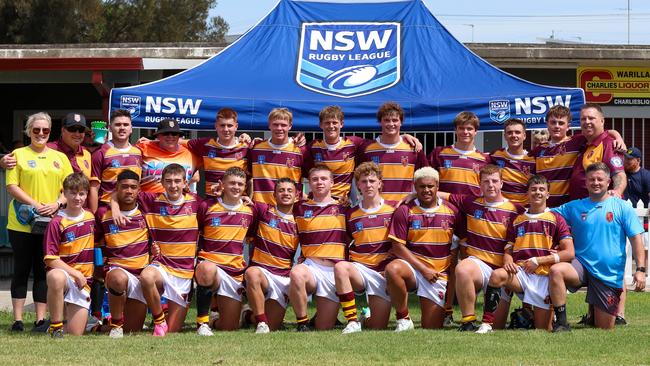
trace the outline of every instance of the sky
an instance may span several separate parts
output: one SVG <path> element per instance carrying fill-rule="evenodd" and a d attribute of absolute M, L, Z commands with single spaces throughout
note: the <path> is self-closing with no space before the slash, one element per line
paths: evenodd
<path fill-rule="evenodd" d="M 498 43 L 544 43 L 546 38 L 553 38 L 567 41 L 594 44 L 628 44 L 628 3 L 630 8 L 629 25 L 629 44 L 650 44 L 650 1 L 642 0 L 547 0 L 543 1 L 511 0 L 496 0 L 492 1 L 476 0 L 424 0 L 425 4 L 445 27 L 461 42 Z M 230 26 L 229 34 L 242 34 L 266 15 L 277 4 L 278 0 L 219 0 L 217 5 L 209 14 L 223 16 Z"/>

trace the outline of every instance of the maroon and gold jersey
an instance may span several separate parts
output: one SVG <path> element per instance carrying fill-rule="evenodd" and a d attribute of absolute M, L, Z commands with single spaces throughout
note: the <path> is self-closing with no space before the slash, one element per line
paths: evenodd
<path fill-rule="evenodd" d="M 274 274 L 288 277 L 292 266 L 292 262 L 299 244 L 298 231 L 294 218 L 292 214 L 285 214 L 278 210 L 276 206 L 269 206 L 265 204 L 256 202 L 254 207 L 255 215 L 257 218 L 257 231 L 254 240 L 254 248 L 250 265 L 262 267 Z"/>
<path fill-rule="evenodd" d="M 243 281 L 243 276 L 246 265 L 243 255 L 244 244 L 248 236 L 253 232 L 251 228 L 256 220 L 252 208 L 241 203 L 235 206 L 226 205 L 220 198 L 215 199 L 209 199 L 201 203 L 198 213 L 198 219 L 201 230 L 198 258 L 212 262 L 238 281 Z"/>
<path fill-rule="evenodd" d="M 92 154 L 92 175 L 99 178 L 100 183 L 99 188 L 99 201 L 108 204 L 110 201 L 110 195 L 115 190 L 119 173 L 126 169 L 133 171 L 139 176 L 141 175 L 142 157 L 142 153 L 137 147 L 129 145 L 129 147 L 122 149 L 117 149 L 110 141 L 102 146 Z"/>
<path fill-rule="evenodd" d="M 301 184 L 303 160 L 303 151 L 307 149 L 302 149 L 297 146 L 291 141 L 284 145 L 278 146 L 271 143 L 269 139 L 255 145 L 249 152 L 248 158 L 250 162 L 253 184 L 253 200 L 272 205 L 276 203 L 273 194 L 276 180 L 285 177 L 289 178 L 295 182 L 297 186 L 297 191 L 301 191 Z"/>
<path fill-rule="evenodd" d="M 382 199 L 394 201 L 398 201 L 405 197 L 413 191 L 413 177 L 415 170 L 428 165 L 424 152 L 415 152 L 412 146 L 402 140 L 394 145 L 387 145 L 380 142 L 380 136 L 376 140 L 367 142 L 359 155 L 359 162 L 371 161 L 380 166 L 383 177 Z"/>
<path fill-rule="evenodd" d="M 390 239 L 405 246 L 423 263 L 428 267 L 440 273 L 442 279 L 447 280 L 447 272 L 452 262 L 452 253 L 453 248 L 452 239 L 455 226 L 458 220 L 458 210 L 449 203 L 439 199 L 436 208 L 422 208 L 417 199 L 409 203 L 401 206 L 396 209 L 391 222 L 389 235 Z"/>
<path fill-rule="evenodd" d="M 92 279 L 94 266 L 94 250 L 95 244 L 94 240 L 95 222 L 95 216 L 90 212 L 85 210 L 77 217 L 68 217 L 64 211 L 60 211 L 51 221 L 48 225 L 44 238 L 44 260 L 59 259 L 71 267 L 81 272 L 86 277 L 87 283 L 84 288 L 89 292 Z"/>
<path fill-rule="evenodd" d="M 348 137 L 341 137 L 336 145 L 329 145 L 323 140 L 315 140 L 309 146 L 310 159 L 305 159 L 305 167 L 304 171 L 307 172 L 316 164 L 320 163 L 325 165 L 333 172 L 334 184 L 331 191 L 332 195 L 338 197 L 347 197 L 349 194 L 354 174 L 356 156 L 361 146 L 365 143 L 365 139 L 354 136 Z"/>
<path fill-rule="evenodd" d="M 539 214 L 534 214 L 524 213 L 516 217 L 513 223 L 508 228 L 507 236 L 508 240 L 508 245 L 512 247 L 512 254 L 514 262 L 521 266 L 530 258 L 550 255 L 558 249 L 560 241 L 567 238 L 571 238 L 570 230 L 567 224 L 560 214 L 548 210 Z M 551 264 L 540 264 L 535 271 L 536 274 L 541 275 L 548 276 Z"/>
<path fill-rule="evenodd" d="M 248 162 L 247 155 L 249 150 L 248 145 L 241 142 L 238 142 L 232 146 L 225 146 L 221 144 L 213 138 L 204 138 L 192 139 L 187 142 L 187 147 L 193 154 L 202 159 L 202 163 L 205 175 L 205 194 L 212 197 L 212 187 L 221 180 L 226 170 L 231 167 L 238 167 L 245 171 L 248 171 Z"/>
<path fill-rule="evenodd" d="M 500 168 L 503 182 L 502 195 L 510 201 L 524 205 L 528 203 L 527 190 L 527 185 L 529 178 L 535 175 L 535 169 L 536 163 L 535 158 L 528 156 L 526 151 L 523 155 L 512 155 L 504 147 L 493 152 L 490 156 L 490 162 Z"/>
<path fill-rule="evenodd" d="M 464 151 L 457 149 L 453 146 L 441 147 L 435 148 L 429 155 L 428 159 L 430 165 L 439 171 L 439 191 L 455 194 L 461 194 L 477 196 L 481 195 L 479 184 L 479 172 L 481 168 L 488 164 L 488 156 L 476 150 L 468 151 Z"/>
<path fill-rule="evenodd" d="M 47 143 L 47 147 L 59 151 L 67 156 L 74 172 L 81 172 L 90 180 L 98 180 L 98 177 L 92 174 L 91 161 L 91 153 L 80 145 L 76 150 L 74 150 L 67 146 L 61 138 L 59 140 Z"/>
<path fill-rule="evenodd" d="M 467 256 L 474 256 L 494 268 L 503 267 L 503 259 L 504 249 L 507 243 L 507 230 L 517 216 L 524 211 L 523 207 L 507 200 L 501 202 L 489 203 L 482 197 L 471 197 L 460 195 L 450 195 L 450 202 L 456 206 L 465 217 L 466 231 L 464 244 Z"/>
<path fill-rule="evenodd" d="M 327 203 L 318 203 L 311 200 L 306 200 L 295 204 L 293 210 L 294 218 L 297 225 L 302 255 L 307 258 L 317 258 L 326 259 L 334 261 L 340 261 L 345 259 L 345 249 L 349 241 L 346 231 L 345 216 L 345 209 L 335 201 Z"/>
<path fill-rule="evenodd" d="M 184 194 L 181 200 L 177 202 L 171 202 L 164 193 L 151 193 L 139 192 L 138 201 L 141 210 L 144 214 L 153 245 L 157 244 L 160 249 L 160 254 L 153 258 L 152 262 L 159 265 L 170 274 L 180 278 L 191 279 L 194 274 L 194 269 L 199 233 L 197 214 L 200 203 L 198 197 L 192 194 Z"/>
<path fill-rule="evenodd" d="M 98 243 L 104 238 L 102 249 L 103 255 L 105 259 L 105 271 L 113 267 L 119 267 L 135 275 L 139 275 L 144 268 L 150 263 L 149 251 L 149 233 L 143 213 L 137 207 L 129 212 L 121 212 L 131 220 L 123 227 L 118 226 L 114 221 L 111 209 L 107 205 L 99 208 L 96 214 L 97 221 L 95 238 Z"/>
<path fill-rule="evenodd" d="M 602 162 L 607 165 L 610 170 L 610 177 L 624 171 L 623 162 L 623 155 L 617 152 L 614 146 L 615 139 L 611 137 L 606 130 L 592 142 L 587 144 L 585 149 L 578 157 L 575 163 L 571 176 L 569 188 L 569 196 L 571 200 L 584 198 L 589 196 L 586 186 L 586 168 L 590 165 L 597 162 Z"/>
<path fill-rule="evenodd" d="M 347 228 L 348 234 L 354 241 L 349 250 L 350 261 L 360 263 L 369 268 L 379 272 L 383 272 L 387 264 L 393 259 L 389 252 L 391 248 L 392 243 L 388 236 L 392 216 L 395 210 L 393 206 L 396 202 L 387 202 L 382 199 L 381 205 L 375 208 L 366 210 L 360 205 L 347 211 L 346 218 Z"/>

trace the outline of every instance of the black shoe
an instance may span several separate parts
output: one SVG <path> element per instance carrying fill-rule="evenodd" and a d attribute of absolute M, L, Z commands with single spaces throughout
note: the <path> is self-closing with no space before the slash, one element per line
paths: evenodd
<path fill-rule="evenodd" d="M 583 315 L 578 323 L 579 324 L 587 326 L 594 326 L 594 319 L 592 315 L 588 313 L 584 315 Z"/>
<path fill-rule="evenodd" d="M 18 320 L 14 322 L 11 327 L 11 331 L 16 332 L 23 332 L 24 330 L 24 325 L 23 321 L 19 320 Z"/>
<path fill-rule="evenodd" d="M 569 332 L 571 331 L 571 327 L 567 324 L 554 323 L 553 325 L 552 332 L 556 333 L 557 332 Z"/>
<path fill-rule="evenodd" d="M 479 328 L 472 322 L 464 322 L 466 323 L 461 323 L 461 324 L 458 329 L 458 331 L 463 332 L 473 332 L 477 330 Z"/>
<path fill-rule="evenodd" d="M 299 324 L 296 329 L 297 332 L 307 332 L 312 331 L 312 328 L 307 324 Z"/>
<path fill-rule="evenodd" d="M 627 322 L 624 317 L 620 316 L 617 315 L 615 321 L 615 325 L 627 325 Z"/>
<path fill-rule="evenodd" d="M 44 333 L 48 331 L 50 325 L 50 321 L 42 319 L 37 322 L 34 322 L 34 325 L 30 332 Z"/>

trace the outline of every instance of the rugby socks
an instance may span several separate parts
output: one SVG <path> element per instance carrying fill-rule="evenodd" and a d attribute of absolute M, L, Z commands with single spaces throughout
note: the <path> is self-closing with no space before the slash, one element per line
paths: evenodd
<path fill-rule="evenodd" d="M 470 323 L 476 321 L 477 319 L 475 315 L 476 314 L 469 314 L 471 315 L 463 316 L 461 319 L 461 323 Z"/>
<path fill-rule="evenodd" d="M 263 313 L 259 315 L 255 315 L 254 318 L 256 323 L 262 323 L 260 322 L 268 323 L 267 317 L 265 313 Z"/>
<path fill-rule="evenodd" d="M 159 314 L 153 314 L 153 320 L 155 325 L 159 325 L 165 322 L 165 314 L 166 313 L 162 312 Z"/>
<path fill-rule="evenodd" d="M 103 282 L 98 281 L 94 280 L 91 285 L 90 298 L 91 296 L 91 312 L 93 316 L 102 321 L 102 310 L 104 299 L 105 291 L 105 287 Z"/>
<path fill-rule="evenodd" d="M 210 289 L 206 287 L 201 286 L 197 286 L 196 291 L 196 298 L 197 320 L 198 325 L 209 322 L 209 313 L 212 297 L 212 293 Z"/>
<path fill-rule="evenodd" d="M 445 306 L 444 311 L 445 309 L 445 315 L 448 316 L 454 315 L 453 314 L 453 306 L 449 305 L 450 306 Z"/>
<path fill-rule="evenodd" d="M 566 310 L 566 305 L 561 305 L 559 306 L 555 306 L 553 307 L 556 318 L 556 323 L 558 324 L 567 325 Z"/>
<path fill-rule="evenodd" d="M 309 321 L 309 317 L 306 315 L 301 317 L 299 316 L 297 316 L 297 325 L 308 325 Z"/>
<path fill-rule="evenodd" d="M 494 287 L 488 285 L 485 293 L 484 310 L 482 322 L 485 323 L 492 324 L 494 321 L 494 314 L 498 306 L 500 299 L 500 293 L 501 289 Z"/>
<path fill-rule="evenodd" d="M 111 317 L 110 322 L 110 326 L 111 328 L 122 327 L 124 323 L 124 317 L 122 316 L 119 318 Z"/>
<path fill-rule="evenodd" d="M 400 310 L 396 310 L 396 319 L 410 319 L 408 308 L 407 308 Z"/>
<path fill-rule="evenodd" d="M 337 294 L 345 317 L 348 322 L 353 321 L 357 322 L 357 311 L 354 292 L 350 292 L 342 294 Z"/>
<path fill-rule="evenodd" d="M 63 328 L 63 323 L 62 321 L 56 322 L 51 321 L 53 322 L 50 323 L 49 330 L 50 333 Z"/>

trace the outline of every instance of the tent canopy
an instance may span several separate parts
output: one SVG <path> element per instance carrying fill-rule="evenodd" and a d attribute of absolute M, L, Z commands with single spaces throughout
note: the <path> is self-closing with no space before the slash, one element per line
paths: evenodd
<path fill-rule="evenodd" d="M 509 118 L 522 118 L 531 127 L 544 127 L 544 115 L 551 106 L 561 104 L 569 107 L 575 117 L 584 101 L 583 89 L 544 86 L 525 81 L 494 67 L 470 51 L 444 28 L 421 1 L 365 2 L 349 3 L 281 0 L 269 14 L 235 42 L 216 55 L 193 68 L 167 78 L 146 84 L 111 90 L 111 109 L 123 108 L 131 110 L 135 127 L 154 128 L 160 119 L 176 118 L 183 129 L 213 129 L 215 114 L 220 108 L 229 107 L 237 110 L 240 130 L 267 130 L 267 115 L 274 107 L 288 107 L 294 114 L 293 130 L 318 131 L 318 113 L 326 105 L 339 105 L 344 109 L 346 130 L 377 130 L 376 111 L 383 102 L 392 101 L 399 103 L 405 111 L 402 129 L 412 131 L 438 131 L 453 130 L 452 122 L 455 115 L 465 109 L 479 115 L 482 130 L 503 129 L 502 123 Z"/>

